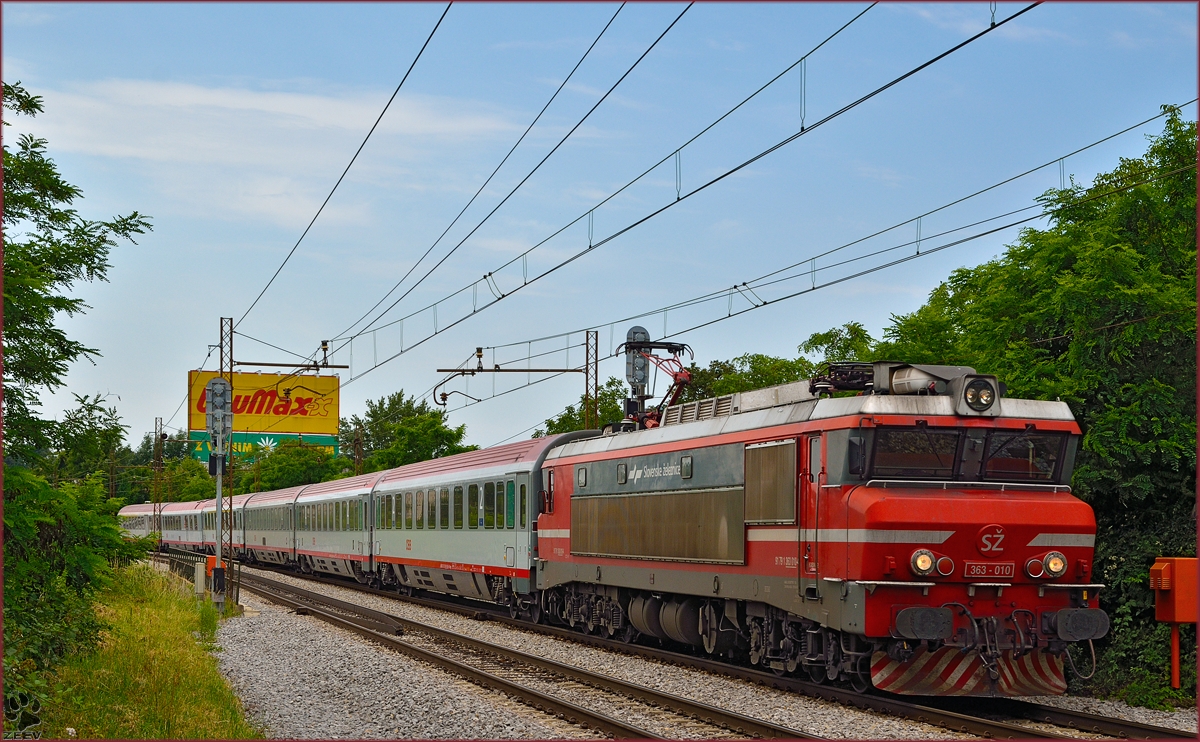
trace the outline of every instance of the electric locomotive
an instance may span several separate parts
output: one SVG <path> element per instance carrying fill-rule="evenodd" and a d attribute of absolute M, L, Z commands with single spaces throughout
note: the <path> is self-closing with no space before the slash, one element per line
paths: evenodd
<path fill-rule="evenodd" d="M 633 333 L 626 348 L 632 392 L 627 419 L 598 430 L 519 442 L 342 480 L 233 498 L 234 553 L 242 559 L 343 576 L 400 590 L 450 594 L 494 602 L 531 621 L 551 621 L 626 640 L 673 642 L 777 672 L 916 695 L 1036 695 L 1064 692 L 1068 645 L 1101 638 L 1109 628 L 1091 572 L 1095 525 L 1091 508 L 1071 495 L 1069 483 L 1081 431 L 1065 403 L 1007 398 L 997 378 L 967 368 L 894 363 L 832 364 L 813 380 L 674 405 L 687 374 L 677 356 L 686 346 L 650 342 Z M 216 543 L 214 502 L 124 508 L 121 514 L 130 533 L 161 532 L 166 544 L 212 553 Z M 644 409 L 646 364 L 657 363 L 677 382 L 658 409 Z"/>

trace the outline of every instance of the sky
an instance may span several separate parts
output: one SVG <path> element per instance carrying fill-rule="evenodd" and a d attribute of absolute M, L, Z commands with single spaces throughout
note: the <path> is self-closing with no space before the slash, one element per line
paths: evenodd
<path fill-rule="evenodd" d="M 220 317 L 237 318 L 236 360 L 280 363 L 311 355 L 327 339 L 342 370 L 341 417 L 364 412 L 365 402 L 399 390 L 422 396 L 483 345 L 487 364 L 563 368 L 583 363 L 583 329 L 600 328 L 601 379 L 625 374 L 613 351 L 633 324 L 692 346 L 697 364 L 754 353 L 793 357 L 808 336 L 854 320 L 878 338 L 893 316 L 914 311 L 951 271 L 992 260 L 1017 238 L 1021 224 L 1040 194 L 1071 179 L 1080 184 L 1144 151 L 1161 118 L 1069 157 L 1063 157 L 1197 96 L 1197 6 L 1193 3 L 1045 3 L 1004 24 L 1026 5 L 997 3 L 994 30 L 855 107 L 825 118 L 991 26 L 990 4 L 743 3 L 533 4 L 453 4 L 365 145 L 365 138 L 447 6 L 416 3 L 4 3 L 2 77 L 44 98 L 42 116 L 10 119 L 5 142 L 24 132 L 44 138 L 64 177 L 84 191 L 78 213 L 95 220 L 136 211 L 150 217 L 154 231 L 112 250 L 109 280 L 72 287 L 91 309 L 60 322 L 70 336 L 102 352 L 69 368 L 65 389 L 44 398 L 44 414 L 61 415 L 76 394 L 101 394 L 119 411 L 135 444 L 160 416 L 174 429 L 185 425 L 187 370 L 215 367 Z M 467 442 L 485 446 L 524 436 L 583 394 L 582 373 L 558 376 L 507 374 L 450 383 L 450 423 L 467 425 Z M 561 85 L 562 90 L 471 206 L 453 221 Z M 689 140 L 801 58 L 805 60 L 694 141 Z M 943 210 L 945 205 L 1047 163 L 1042 169 Z M 301 236 L 361 145 L 360 153 L 302 241 Z M 252 303 L 295 246 L 295 251 L 258 302 Z M 604 200 L 657 163 L 661 163 L 615 198 Z M 411 276 L 374 311 L 370 311 L 417 264 Z M 705 295 L 707 302 L 657 311 Z"/>

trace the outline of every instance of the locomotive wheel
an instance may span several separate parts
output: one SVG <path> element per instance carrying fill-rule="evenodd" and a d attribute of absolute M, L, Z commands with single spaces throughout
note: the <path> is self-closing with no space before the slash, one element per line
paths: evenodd
<path fill-rule="evenodd" d="M 824 684 L 828 679 L 828 674 L 825 666 L 821 665 L 808 665 L 806 666 L 810 680 L 814 683 L 819 684 Z"/>
<path fill-rule="evenodd" d="M 535 624 L 541 623 L 543 618 L 540 604 L 534 603 L 530 608 L 528 613 L 530 621 Z"/>
<path fill-rule="evenodd" d="M 623 643 L 629 644 L 634 642 L 638 634 L 637 628 L 629 624 L 626 624 L 623 629 L 619 632 L 618 637 Z"/>
<path fill-rule="evenodd" d="M 850 682 L 853 689 L 859 693 L 864 693 L 873 687 L 870 672 L 870 656 L 861 656 L 856 660 L 854 669 L 850 674 Z"/>

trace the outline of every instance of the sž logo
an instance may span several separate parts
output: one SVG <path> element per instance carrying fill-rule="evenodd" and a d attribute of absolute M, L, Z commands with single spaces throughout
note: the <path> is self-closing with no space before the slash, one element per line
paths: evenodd
<path fill-rule="evenodd" d="M 41 724 L 40 712 L 41 706 L 39 699 L 28 692 L 19 691 L 11 694 L 6 694 L 4 701 L 4 711 L 5 727 L 3 735 L 3 739 L 40 739 L 41 732 L 32 730 Z"/>
<path fill-rule="evenodd" d="M 993 558 L 1002 556 L 1004 552 L 1005 533 L 1003 526 L 996 524 L 990 524 L 982 528 L 979 532 L 976 546 L 980 554 L 986 557 Z"/>

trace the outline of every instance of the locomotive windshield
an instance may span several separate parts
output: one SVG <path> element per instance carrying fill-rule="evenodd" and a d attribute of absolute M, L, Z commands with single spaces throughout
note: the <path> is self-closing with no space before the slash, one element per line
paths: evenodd
<path fill-rule="evenodd" d="M 987 450 L 983 468 L 983 480 L 1022 481 L 1052 481 L 1056 473 L 1063 446 L 1064 435 L 1042 433 L 1032 434 L 996 431 L 989 436 Z"/>
<path fill-rule="evenodd" d="M 876 428 L 870 462 L 870 477 L 885 479 L 913 479 L 1012 482 L 1055 482 L 1059 476 L 1067 438 L 1066 433 L 948 428 L 917 426 L 912 428 Z"/>
<path fill-rule="evenodd" d="M 961 431 L 953 429 L 947 430 L 931 430 L 926 427 L 911 429 L 880 429 L 876 435 L 874 462 L 874 474 L 880 477 L 949 479 L 954 477 L 958 455 Z"/>

